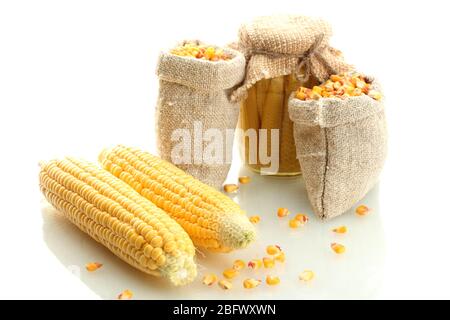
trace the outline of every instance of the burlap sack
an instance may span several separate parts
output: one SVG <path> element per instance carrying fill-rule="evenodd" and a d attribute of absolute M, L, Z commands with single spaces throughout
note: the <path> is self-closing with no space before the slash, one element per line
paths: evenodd
<path fill-rule="evenodd" d="M 275 15 L 255 18 L 251 23 L 245 24 L 239 29 L 239 41 L 234 47 L 244 53 L 247 60 L 247 70 L 245 81 L 231 96 L 234 101 L 243 100 L 247 95 L 247 90 L 253 86 L 257 81 L 296 73 L 298 80 L 306 81 L 309 75 L 313 75 L 321 82 L 329 78 L 330 74 L 339 74 L 349 71 L 353 68 L 344 61 L 339 51 L 331 47 L 328 42 L 332 34 L 331 26 L 325 21 L 321 19 L 295 15 Z"/>
<path fill-rule="evenodd" d="M 177 56 L 166 52 L 161 52 L 157 67 L 157 74 L 159 78 L 159 96 L 156 111 L 157 145 L 161 157 L 177 166 L 203 182 L 219 189 L 226 178 L 230 167 L 232 147 L 232 136 L 237 124 L 239 109 L 238 104 L 231 102 L 229 96 L 233 88 L 243 80 L 245 71 L 245 57 L 240 53 L 231 49 L 225 49 L 224 52 L 232 56 L 232 60 L 214 62 Z M 181 150 L 180 145 L 182 140 L 186 148 Z M 219 135 L 222 141 L 213 138 Z M 182 150 L 190 152 L 177 152 Z"/>
<path fill-rule="evenodd" d="M 289 102 L 289 115 L 294 124 L 294 134 L 297 150 L 297 155 L 301 164 L 307 191 L 313 209 L 319 218 L 326 219 L 338 216 L 350 209 L 357 201 L 361 200 L 377 181 L 385 160 L 387 149 L 387 135 L 383 102 L 375 100 L 366 95 L 344 99 L 332 98 L 308 101 L 303 101 L 296 99 L 293 93 Z M 372 85 L 375 90 L 381 91 L 379 85 L 374 81 Z"/>

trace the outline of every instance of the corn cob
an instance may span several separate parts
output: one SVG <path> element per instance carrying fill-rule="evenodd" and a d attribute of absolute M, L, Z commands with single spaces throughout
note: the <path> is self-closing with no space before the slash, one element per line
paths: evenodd
<path fill-rule="evenodd" d="M 174 285 L 183 285 L 192 281 L 196 275 L 196 266 L 193 260 L 195 249 L 191 240 L 184 230 L 171 218 L 163 211 L 141 196 L 127 185 L 106 171 L 86 162 L 70 158 L 62 160 L 54 160 L 41 164 L 40 181 L 40 187 L 47 200 L 69 220 L 82 230 L 109 249 L 120 258 L 143 272 L 156 276 L 162 276 L 168 278 Z"/>
<path fill-rule="evenodd" d="M 173 165 L 155 156 L 137 149 L 118 146 L 111 149 L 104 150 L 100 155 L 99 160 L 103 167 L 114 175 L 127 183 L 143 196 L 165 211 L 183 227 L 196 245 L 214 251 L 225 252 L 245 247 L 255 239 L 255 229 L 239 206 L 228 197 L 194 178 Z"/>

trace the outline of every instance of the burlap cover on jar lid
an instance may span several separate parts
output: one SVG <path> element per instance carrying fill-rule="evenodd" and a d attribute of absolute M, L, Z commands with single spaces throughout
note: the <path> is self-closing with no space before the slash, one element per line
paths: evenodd
<path fill-rule="evenodd" d="M 329 40 L 332 34 L 331 25 L 322 19 L 296 15 L 275 15 L 255 18 L 252 22 L 242 25 L 239 31 L 239 42 L 232 46 L 244 53 L 247 61 L 247 71 L 245 79 L 241 86 L 232 94 L 233 101 L 240 101 L 246 97 L 248 89 L 261 79 L 268 79 L 291 74 L 296 74 L 300 81 L 306 81 L 311 74 L 320 81 L 325 81 L 330 75 L 349 71 L 353 68 L 344 61 L 340 52 L 329 45 Z"/>
<path fill-rule="evenodd" d="M 230 167 L 233 138 L 228 134 L 236 129 L 239 110 L 238 104 L 230 101 L 229 96 L 234 87 L 243 80 L 245 71 L 245 58 L 240 52 L 224 47 L 224 52 L 233 58 L 229 60 L 216 62 L 177 56 L 165 51 L 160 54 L 156 72 L 159 79 L 159 94 L 156 112 L 157 145 L 160 156 L 205 183 L 219 189 L 226 178 Z M 191 139 L 181 143 L 181 136 Z M 222 137 L 222 142 L 213 139 L 218 136 Z M 186 149 L 180 148 L 181 144 L 185 144 Z M 188 149 L 189 153 L 179 151 Z M 211 138 L 215 141 L 206 141 Z"/>
<path fill-rule="evenodd" d="M 323 219 L 327 219 L 338 216 L 344 213 L 365 196 L 368 191 L 376 184 L 385 161 L 387 150 L 387 131 L 383 101 L 377 101 L 366 95 L 343 99 L 333 98 L 327 98 L 318 100 L 302 101 L 295 98 L 293 93 L 289 102 L 289 111 L 290 117 L 294 123 L 294 134 L 297 150 L 297 155 L 301 164 L 306 187 L 312 207 L 317 216 Z M 372 79 L 372 89 L 381 91 L 378 83 Z"/>

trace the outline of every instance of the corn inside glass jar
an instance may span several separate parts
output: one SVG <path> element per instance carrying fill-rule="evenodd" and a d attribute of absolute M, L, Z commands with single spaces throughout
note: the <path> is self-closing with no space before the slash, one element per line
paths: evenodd
<path fill-rule="evenodd" d="M 293 134 L 293 124 L 289 117 L 288 110 L 288 100 L 291 93 L 301 86 L 312 87 L 319 82 L 311 76 L 306 82 L 299 81 L 294 74 L 284 76 L 280 76 L 269 79 L 262 79 L 249 89 L 247 98 L 241 104 L 239 125 L 242 130 L 241 139 L 241 155 L 247 167 L 259 173 L 283 176 L 293 176 L 301 174 L 301 168 L 296 155 L 296 149 Z"/>

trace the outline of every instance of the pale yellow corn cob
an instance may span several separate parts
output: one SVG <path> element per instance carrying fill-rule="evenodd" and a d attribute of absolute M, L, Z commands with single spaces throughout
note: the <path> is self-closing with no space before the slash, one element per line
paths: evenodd
<path fill-rule="evenodd" d="M 181 226 L 155 205 L 141 196 L 126 184 L 106 171 L 92 164 L 77 159 L 67 158 L 63 160 L 54 160 L 41 164 L 40 181 L 40 187 L 47 200 L 67 218 L 79 228 L 112 251 L 117 256 L 143 272 L 153 275 L 167 277 L 174 285 L 183 285 L 189 283 L 195 278 L 197 271 L 193 258 L 195 253 L 195 249 L 191 240 Z"/>
<path fill-rule="evenodd" d="M 239 206 L 228 197 L 194 178 L 171 164 L 155 156 L 137 149 L 118 146 L 111 149 L 104 150 L 99 157 L 100 162 L 104 168 L 131 186 L 143 196 L 165 211 L 180 224 L 193 240 L 194 244 L 214 251 L 226 252 L 236 249 L 245 247 L 255 239 L 255 229 Z"/>

